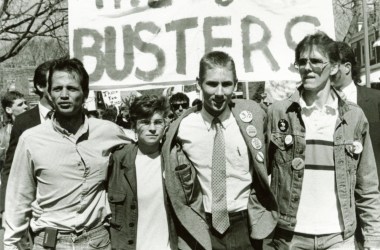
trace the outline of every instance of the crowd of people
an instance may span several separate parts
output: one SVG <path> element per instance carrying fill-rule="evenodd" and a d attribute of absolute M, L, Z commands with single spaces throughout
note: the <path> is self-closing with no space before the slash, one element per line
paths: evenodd
<path fill-rule="evenodd" d="M 34 84 L 41 101 L 35 108 L 28 110 L 23 95 L 15 91 L 6 93 L 2 99 L 3 109 L 10 118 L 10 125 L 0 130 L 2 175 L 1 179 L 0 208 L 5 229 L 4 249 L 109 249 L 167 250 L 182 249 L 343 249 L 380 249 L 380 196 L 378 171 L 380 156 L 380 139 L 375 130 L 380 118 L 380 93 L 357 85 L 360 72 L 351 48 L 347 44 L 334 41 L 323 32 L 317 32 L 303 38 L 296 47 L 294 65 L 299 72 L 301 84 L 290 97 L 264 108 L 253 100 L 232 99 L 238 80 L 233 58 L 225 52 L 217 51 L 206 53 L 200 60 L 197 82 L 203 98 L 192 103 L 184 93 L 176 93 L 169 98 L 153 95 L 137 96 L 129 107 L 128 121 L 114 106 L 101 113 L 84 111 L 83 105 L 89 93 L 89 76 L 80 60 L 64 58 L 45 62 L 35 70 Z"/>

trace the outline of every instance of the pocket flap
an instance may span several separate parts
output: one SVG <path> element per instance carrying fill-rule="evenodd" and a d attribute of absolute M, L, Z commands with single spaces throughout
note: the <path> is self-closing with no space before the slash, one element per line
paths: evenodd
<path fill-rule="evenodd" d="M 280 134 L 276 134 L 274 133 L 272 134 L 271 135 L 271 142 L 277 146 L 280 150 L 284 150 L 286 149 L 285 144 L 285 135 Z"/>
<path fill-rule="evenodd" d="M 126 193 L 109 192 L 108 197 L 109 202 L 112 203 L 119 203 L 124 201 L 126 197 Z"/>

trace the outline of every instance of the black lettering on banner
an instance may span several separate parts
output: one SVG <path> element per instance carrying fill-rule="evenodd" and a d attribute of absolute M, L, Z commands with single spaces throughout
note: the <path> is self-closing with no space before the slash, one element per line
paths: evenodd
<path fill-rule="evenodd" d="M 168 32 L 172 31 L 176 31 L 176 56 L 177 62 L 176 71 L 178 74 L 182 74 L 185 75 L 186 73 L 186 37 L 185 30 L 190 29 L 198 27 L 198 21 L 197 17 L 192 17 L 194 18 L 186 18 L 177 20 L 166 24 L 166 31 Z"/>
<path fill-rule="evenodd" d="M 74 30 L 73 46 L 74 56 L 75 57 L 80 60 L 83 61 L 84 56 L 91 56 L 96 58 L 96 66 L 94 71 L 90 75 L 91 81 L 96 81 L 100 80 L 103 74 L 104 70 L 104 55 L 101 49 L 104 40 L 101 34 L 97 31 L 93 29 L 82 28 Z M 85 37 L 92 37 L 94 41 L 91 47 L 82 47 L 82 39 Z"/>
<path fill-rule="evenodd" d="M 233 2 L 235 0 L 215 0 L 215 1 L 218 5 L 225 6 L 223 7 L 227 6 Z"/>
<path fill-rule="evenodd" d="M 148 6 L 151 8 L 158 8 L 170 6 L 172 5 L 172 0 L 149 0 L 148 2 Z"/>
<path fill-rule="evenodd" d="M 231 47 L 232 45 L 232 39 L 230 38 L 214 38 L 212 35 L 212 30 L 213 26 L 223 26 L 230 25 L 231 23 L 231 18 L 229 17 L 206 17 L 204 20 L 203 30 L 205 42 L 205 53 L 209 53 L 210 52 L 216 47 Z"/>
<path fill-rule="evenodd" d="M 293 39 L 291 33 L 293 28 L 298 24 L 303 22 L 312 24 L 316 27 L 320 26 L 320 22 L 318 18 L 313 16 L 304 15 L 302 16 L 298 16 L 291 19 L 287 24 L 284 32 L 288 47 L 294 50 L 296 49 L 297 44 Z M 297 71 L 292 63 L 288 68 L 289 70 L 293 72 L 297 72 Z"/>
<path fill-rule="evenodd" d="M 155 44 L 144 42 L 141 38 L 139 34 L 142 31 L 148 31 L 154 34 L 160 33 L 160 28 L 156 24 L 152 22 L 140 22 L 136 24 L 135 29 L 134 42 L 134 46 L 142 52 L 147 53 L 151 53 L 156 57 L 157 63 L 157 67 L 150 71 L 143 71 L 137 67 L 135 75 L 138 79 L 146 81 L 151 81 L 163 74 L 165 65 L 165 54 L 163 50 Z"/>
<path fill-rule="evenodd" d="M 268 47 L 269 40 L 271 39 L 271 33 L 269 29 L 265 23 L 258 18 L 250 15 L 249 15 L 242 19 L 241 24 L 242 35 L 243 47 L 243 56 L 245 72 L 254 72 L 253 67 L 251 61 L 251 52 L 255 50 L 261 50 L 266 57 L 268 62 L 269 62 L 271 67 L 272 71 L 278 71 L 280 68 L 278 64 Z M 263 35 L 261 40 L 257 42 L 250 44 L 250 24 L 256 24 L 261 27 L 263 31 Z"/>
<path fill-rule="evenodd" d="M 148 6 L 151 8 L 158 8 L 170 6 L 172 5 L 172 0 L 148 0 Z M 104 7 L 103 0 L 96 0 L 95 2 L 97 9 L 101 9 Z M 140 0 L 130 0 L 130 3 L 131 7 L 138 7 L 140 4 Z M 121 0 L 114 0 L 114 8 L 116 9 L 120 9 L 121 7 Z"/>
<path fill-rule="evenodd" d="M 122 80 L 127 77 L 132 71 L 134 63 L 133 42 L 134 33 L 130 25 L 123 25 L 123 58 L 124 64 L 121 70 L 116 70 L 116 32 L 114 27 L 105 27 L 105 65 L 106 71 L 109 77 L 114 80 Z"/>

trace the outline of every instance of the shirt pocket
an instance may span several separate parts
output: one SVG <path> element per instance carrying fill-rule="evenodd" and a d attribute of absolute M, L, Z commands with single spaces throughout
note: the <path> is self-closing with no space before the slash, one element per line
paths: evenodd
<path fill-rule="evenodd" d="M 126 193 L 109 190 L 108 196 L 108 200 L 110 205 L 112 215 L 111 216 L 111 220 L 110 222 L 111 226 L 118 230 L 120 230 L 123 224 L 123 219 L 125 216 L 124 209 L 124 205 L 126 198 Z"/>
<path fill-rule="evenodd" d="M 249 171 L 249 152 L 243 137 L 237 136 L 233 138 L 226 138 L 226 142 L 228 140 L 229 145 L 226 149 L 226 159 L 229 163 L 233 170 L 237 171 L 238 174 L 242 174 L 240 173 L 247 174 Z"/>

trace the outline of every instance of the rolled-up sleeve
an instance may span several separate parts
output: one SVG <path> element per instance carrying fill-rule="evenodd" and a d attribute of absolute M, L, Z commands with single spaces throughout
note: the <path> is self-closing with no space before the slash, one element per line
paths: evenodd
<path fill-rule="evenodd" d="M 35 200 L 36 186 L 36 182 L 34 176 L 33 163 L 25 138 L 21 136 L 16 150 L 10 173 L 6 195 L 5 208 L 5 222 L 4 245 L 5 249 L 17 249 L 16 247 L 22 236 L 28 228 L 29 224 L 29 219 L 31 215 L 31 203 Z"/>

